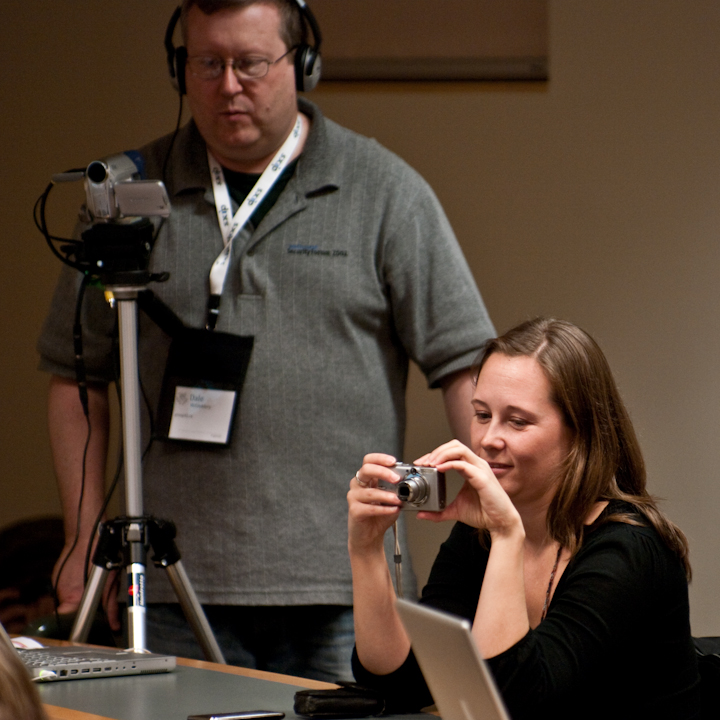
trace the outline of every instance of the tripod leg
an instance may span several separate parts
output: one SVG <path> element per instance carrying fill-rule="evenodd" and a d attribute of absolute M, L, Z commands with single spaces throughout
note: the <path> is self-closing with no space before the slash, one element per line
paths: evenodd
<path fill-rule="evenodd" d="M 104 588 L 107 575 L 109 571 L 104 568 L 94 564 L 84 591 L 76 617 L 70 635 L 70 640 L 74 642 L 86 642 Z"/>
<path fill-rule="evenodd" d="M 224 656 L 217 642 L 201 605 L 192 587 L 181 561 L 179 560 L 173 564 L 166 567 L 169 579 L 186 617 L 207 659 L 213 662 L 225 664 Z"/>

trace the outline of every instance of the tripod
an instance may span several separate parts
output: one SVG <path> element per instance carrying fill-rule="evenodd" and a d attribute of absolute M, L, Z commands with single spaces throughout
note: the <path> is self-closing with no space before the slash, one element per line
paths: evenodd
<path fill-rule="evenodd" d="M 100 525 L 98 545 L 92 559 L 93 565 L 69 639 L 76 642 L 86 642 L 109 572 L 125 565 L 128 578 L 127 614 L 129 646 L 136 651 L 146 651 L 145 571 L 148 551 L 152 546 L 154 565 L 165 569 L 184 613 L 207 659 L 220 664 L 226 662 L 182 564 L 179 552 L 174 542 L 175 526 L 170 522 L 143 515 L 140 422 L 140 403 L 137 340 L 137 298 L 152 277 L 140 272 L 141 280 L 124 284 L 107 284 L 117 303 L 119 326 L 121 398 L 127 515 Z"/>

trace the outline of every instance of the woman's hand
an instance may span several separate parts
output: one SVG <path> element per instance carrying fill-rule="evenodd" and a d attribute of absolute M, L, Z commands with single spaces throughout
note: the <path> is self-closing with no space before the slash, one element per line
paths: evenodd
<path fill-rule="evenodd" d="M 446 520 L 457 520 L 476 528 L 487 529 L 492 535 L 505 534 L 522 527 L 522 521 L 510 498 L 500 484 L 487 463 L 459 441 L 453 440 L 437 448 L 430 453 L 418 459 L 414 464 L 435 467 L 442 472 L 454 469 L 466 480 L 456 498 L 441 512 L 419 512 L 418 518 L 438 522 Z"/>
<path fill-rule="evenodd" d="M 397 518 L 401 508 L 401 501 L 394 493 L 377 488 L 379 479 L 397 483 L 400 478 L 391 469 L 397 460 L 389 455 L 378 453 L 365 455 L 363 465 L 350 482 L 350 487 L 347 497 L 349 509 L 348 516 L 348 544 L 351 555 L 371 550 L 382 550 L 384 534 Z"/>
<path fill-rule="evenodd" d="M 365 456 L 363 465 L 351 481 L 348 496 L 348 544 L 353 580 L 353 597 L 356 649 L 361 662 L 366 669 L 380 675 L 390 673 L 402 665 L 409 653 L 410 643 L 395 608 L 395 593 L 384 551 L 383 539 L 386 531 L 397 520 L 403 502 L 394 493 L 376 487 L 381 479 L 397 484 L 401 478 L 391 469 L 397 460 L 389 455 L 376 453 Z"/>

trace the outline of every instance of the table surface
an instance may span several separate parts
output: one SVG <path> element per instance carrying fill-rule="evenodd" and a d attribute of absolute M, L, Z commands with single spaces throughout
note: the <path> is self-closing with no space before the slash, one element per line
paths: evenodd
<path fill-rule="evenodd" d="M 98 678 L 38 684 L 38 689 L 50 720 L 186 720 L 189 715 L 251 710 L 271 710 L 284 712 L 288 720 L 297 718 L 293 710 L 294 693 L 303 688 L 330 688 L 335 686 L 322 682 L 237 667 L 179 658 L 175 672 L 150 675 Z M 429 715 L 402 715 L 403 720 L 428 719 Z"/>

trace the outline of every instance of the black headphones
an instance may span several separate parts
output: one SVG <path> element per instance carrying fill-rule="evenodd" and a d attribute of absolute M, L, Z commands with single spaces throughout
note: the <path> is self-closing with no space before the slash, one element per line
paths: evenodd
<path fill-rule="evenodd" d="M 315 88 L 320 79 L 321 69 L 321 59 L 319 51 L 322 39 L 317 21 L 304 0 L 295 0 L 299 8 L 304 28 L 303 35 L 307 35 L 307 27 L 311 31 L 313 38 L 313 46 L 303 41 L 296 49 L 294 65 L 295 70 L 296 90 L 301 91 L 309 91 Z M 186 94 L 185 69 L 187 58 L 187 49 L 183 46 L 175 47 L 173 43 L 173 36 L 181 14 L 181 7 L 178 6 L 171 17 L 166 30 L 164 42 L 167 55 L 168 66 L 172 84 L 181 95 Z"/>

